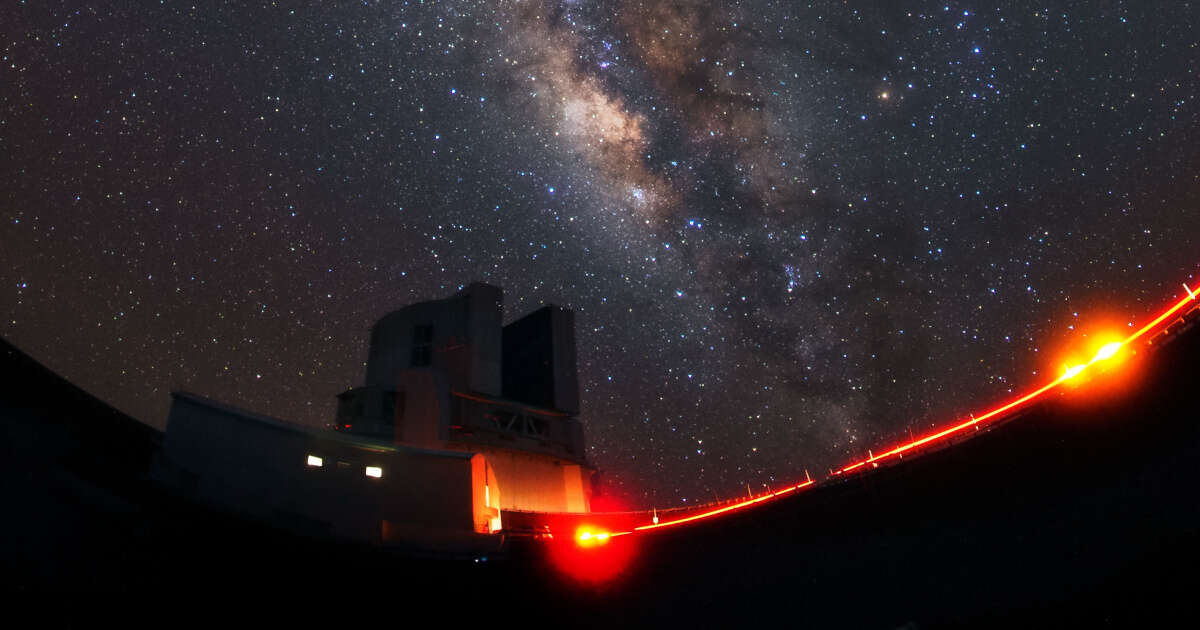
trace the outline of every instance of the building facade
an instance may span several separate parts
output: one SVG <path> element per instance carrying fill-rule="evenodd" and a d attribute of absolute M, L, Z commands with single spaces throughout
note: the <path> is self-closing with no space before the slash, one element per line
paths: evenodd
<path fill-rule="evenodd" d="M 497 550 L 502 523 L 499 506 L 500 492 L 495 473 L 485 457 L 477 453 L 398 446 L 361 437 L 299 426 L 188 393 L 174 392 L 161 456 L 153 468 L 152 477 L 196 500 L 305 534 L 423 550 L 465 553 Z"/>

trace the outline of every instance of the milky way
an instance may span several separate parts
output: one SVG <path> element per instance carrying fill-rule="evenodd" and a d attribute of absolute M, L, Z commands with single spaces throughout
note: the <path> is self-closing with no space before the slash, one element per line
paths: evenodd
<path fill-rule="evenodd" d="M 1128 327 L 1178 294 L 1198 270 L 1197 10 L 1189 3 L 1074 2 L 978 4 L 910 2 L 367 2 L 343 6 L 198 6 L 169 2 L 126 10 L 70 2 L 0 9 L 0 322 L 2 335 L 75 382 L 154 426 L 163 426 L 170 390 L 183 388 L 314 427 L 332 420 L 335 394 L 361 381 L 367 332 L 377 316 L 413 301 L 443 297 L 476 279 L 504 287 L 509 319 L 549 302 L 576 309 L 588 453 L 609 493 L 634 506 L 713 500 L 818 471 L 1003 398 L 1060 370 L 1063 353 L 1107 329 Z"/>

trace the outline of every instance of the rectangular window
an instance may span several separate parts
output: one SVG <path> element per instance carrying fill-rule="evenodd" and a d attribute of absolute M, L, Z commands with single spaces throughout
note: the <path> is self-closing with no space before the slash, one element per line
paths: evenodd
<path fill-rule="evenodd" d="M 433 329 L 433 325 L 416 325 L 414 329 L 412 348 L 411 367 L 423 367 L 431 365 L 432 353 Z"/>
<path fill-rule="evenodd" d="M 307 465 L 313 467 L 323 467 L 323 462 L 322 458 L 312 455 L 307 455 Z"/>
<path fill-rule="evenodd" d="M 382 471 L 381 467 L 367 466 L 365 470 L 366 476 L 377 478 L 382 478 Z"/>

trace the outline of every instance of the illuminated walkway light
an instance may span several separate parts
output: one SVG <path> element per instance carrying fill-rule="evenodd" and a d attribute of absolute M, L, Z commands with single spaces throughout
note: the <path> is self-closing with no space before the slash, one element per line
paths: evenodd
<path fill-rule="evenodd" d="M 1061 379 L 1062 380 L 1068 380 L 1075 377 L 1083 371 L 1087 366 L 1083 364 L 1067 367 Z"/>
<path fill-rule="evenodd" d="M 1115 341 L 1102 346 L 1099 350 L 1091 362 L 1101 361 L 1109 359 L 1116 355 L 1119 352 L 1123 345 L 1120 341 Z"/>
<path fill-rule="evenodd" d="M 595 532 L 585 529 L 581 529 L 577 535 L 577 542 L 582 546 L 592 546 L 606 543 L 610 537 L 610 532 Z"/>

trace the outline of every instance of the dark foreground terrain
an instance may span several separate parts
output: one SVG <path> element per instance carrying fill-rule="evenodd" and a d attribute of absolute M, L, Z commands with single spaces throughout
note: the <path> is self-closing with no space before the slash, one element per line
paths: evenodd
<path fill-rule="evenodd" d="M 192 504 L 152 485 L 146 474 L 161 435 L 64 381 L 17 350 L 0 341 L 0 561 L 4 568 L 0 586 L 7 596 L 29 591 L 96 594 L 131 605 L 121 614 L 136 617 L 144 602 L 187 599 L 195 612 L 212 614 L 226 598 L 255 600 L 275 621 L 333 608 L 345 624 L 356 621 L 408 625 L 430 613 L 448 623 L 513 621 L 599 627 L 757 624 L 825 628 L 1038 627 L 1146 627 L 1162 621 L 1188 619 L 1197 594 L 1200 559 L 1200 424 L 1194 411 L 1200 398 L 1200 327 L 1153 352 L 1142 352 L 1117 375 L 1097 379 L 967 443 L 708 522 L 613 541 L 605 553 L 629 556 L 620 575 L 600 585 L 583 585 L 554 571 L 545 544 L 517 541 L 505 555 L 484 560 L 410 557 L 369 547 L 297 537 Z"/>

